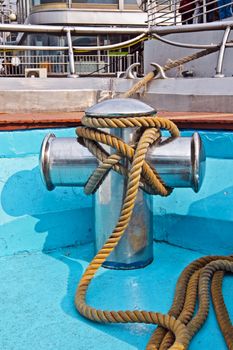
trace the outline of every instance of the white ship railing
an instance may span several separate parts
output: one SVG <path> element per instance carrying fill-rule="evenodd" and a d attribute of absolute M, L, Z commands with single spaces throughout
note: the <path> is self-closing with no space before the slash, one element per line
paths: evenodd
<path fill-rule="evenodd" d="M 85 50 L 92 51 L 101 51 L 116 50 L 125 45 L 131 45 L 141 40 L 145 40 L 148 37 L 156 37 L 156 39 L 163 41 L 170 45 L 198 49 L 216 48 L 219 53 L 217 61 L 217 72 L 216 76 L 222 76 L 222 70 L 224 54 L 226 48 L 233 47 L 233 41 L 228 41 L 229 34 L 233 26 L 233 20 L 218 21 L 198 24 L 194 23 L 186 25 L 180 25 L 177 19 L 174 18 L 172 24 L 174 25 L 155 25 L 150 21 L 148 29 L 136 28 L 112 28 L 104 27 L 100 28 L 86 27 L 71 27 L 40 25 L 25 25 L 13 24 L 15 25 L 0 24 L 0 32 L 41 33 L 57 33 L 66 34 L 68 45 L 63 47 L 49 46 L 32 46 L 12 45 L 4 44 L 0 45 L 0 52 L 3 52 L 3 60 L 8 55 L 6 51 L 15 52 L 24 50 L 28 53 L 34 51 L 40 52 L 47 51 L 63 51 L 68 58 L 69 63 L 63 64 L 67 67 L 70 67 L 63 71 L 74 77 L 76 73 L 76 66 L 81 66 L 81 62 L 77 61 L 75 51 Z M 72 34 L 79 34 L 86 32 L 91 34 L 108 32 L 112 34 L 125 33 L 138 35 L 137 36 L 125 42 L 111 45 L 84 47 L 77 47 L 72 45 Z M 212 43 L 206 43 L 205 45 L 184 43 L 175 41 L 168 40 L 165 36 L 166 34 L 205 31 L 209 31 L 210 30 L 224 31 L 222 39 L 220 42 Z M 96 73 L 105 69 L 109 72 L 107 67 L 111 66 L 110 62 L 103 65 L 103 61 L 98 59 L 94 68 Z M 50 62 L 51 67 L 55 67 L 57 63 Z M 90 72 L 89 73 L 86 68 L 86 74 L 94 74 L 94 71 Z M 170 11 L 176 16 L 178 10 L 174 11 Z M 118 73 L 118 68 L 114 68 L 114 72 Z M 155 10 L 153 14 L 157 16 L 157 12 Z M 32 54 L 25 54 L 22 56 L 29 56 Z M 131 62 L 132 63 L 138 62 L 135 57 L 135 61 Z M 107 55 L 107 60 L 109 60 L 109 55 Z M 118 61 L 117 57 L 115 60 Z"/>
<path fill-rule="evenodd" d="M 72 73 L 70 71 L 69 55 L 60 52 L 56 54 L 51 54 L 45 55 L 40 53 L 34 54 L 27 52 L 22 53 L 23 52 L 11 54 L 4 52 L 0 53 L 0 77 L 9 77 L 26 76 L 27 70 L 40 69 L 46 69 L 47 76 L 55 76 L 53 77 L 66 76 Z M 103 55 L 78 55 L 74 54 L 74 64 L 75 74 L 82 76 L 99 76 L 108 75 L 115 76 L 127 70 L 130 65 L 139 61 L 138 51 L 133 54 L 126 54 L 118 52 L 115 56 L 114 53 Z M 36 51 L 36 46 L 34 50 Z"/>
<path fill-rule="evenodd" d="M 176 25 L 195 24 L 211 22 L 225 19 L 233 16 L 233 1 L 221 0 L 192 0 L 188 1 L 176 0 L 145 0 L 142 4 L 143 9 L 148 12 L 148 23 L 149 27 L 156 25 L 158 26 L 165 25 Z"/>
<path fill-rule="evenodd" d="M 68 61 L 69 63 L 69 75 L 75 77 L 77 73 L 76 74 L 75 59 L 74 51 L 98 51 L 105 50 L 103 51 L 116 50 L 120 49 L 124 46 L 129 46 L 134 44 L 146 38 L 148 30 L 144 28 L 115 28 L 103 27 L 99 28 L 95 27 L 72 27 L 45 25 L 32 25 L 10 24 L 0 24 L 0 32 L 4 33 L 8 32 L 27 33 L 59 33 L 65 35 L 67 40 L 67 46 L 37 46 L 19 45 L 15 44 L 11 45 L 3 41 L 0 46 L 0 51 L 7 50 L 9 51 L 22 50 L 30 52 L 31 51 L 59 51 L 61 50 L 67 53 L 69 57 Z M 91 34 L 103 33 L 107 34 L 105 32 L 113 34 L 132 34 L 136 35 L 135 37 L 126 41 L 122 43 L 106 45 L 102 46 L 73 46 L 72 39 L 72 35 L 93 33 Z M 104 63 L 98 61 L 97 64 L 99 65 Z M 99 67 L 95 70 L 100 71 Z M 101 70 L 104 70 L 102 65 Z M 4 58 L 6 55 L 4 53 Z"/>

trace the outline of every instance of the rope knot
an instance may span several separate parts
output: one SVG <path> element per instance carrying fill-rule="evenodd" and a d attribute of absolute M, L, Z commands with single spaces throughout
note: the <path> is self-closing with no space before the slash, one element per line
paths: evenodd
<path fill-rule="evenodd" d="M 150 166 L 146 160 L 146 154 L 150 146 L 160 139 L 161 135 L 161 129 L 167 129 L 173 137 L 179 136 L 179 132 L 177 128 L 171 121 L 162 118 L 158 118 L 154 115 L 137 116 L 133 116 L 116 118 L 118 117 L 109 118 L 105 116 L 94 117 L 86 116 L 82 119 L 83 126 L 76 129 L 79 142 L 86 146 L 91 153 L 100 161 L 100 164 L 95 170 L 90 177 L 85 187 L 85 192 L 88 194 L 94 193 L 100 186 L 111 169 L 124 176 L 127 177 L 127 186 L 119 218 L 114 230 L 104 245 L 93 259 L 84 273 L 77 289 L 75 303 L 78 311 L 86 317 L 97 322 L 134 322 L 155 323 L 173 330 L 174 334 L 183 325 L 172 317 L 154 313 L 149 313 L 145 311 L 117 311 L 98 310 L 86 304 L 86 295 L 88 287 L 97 271 L 118 244 L 126 229 L 130 221 L 133 211 L 137 195 L 139 188 L 151 194 L 159 194 L 163 196 L 167 196 L 171 193 L 172 189 L 166 186 L 155 169 Z M 123 139 L 99 129 L 102 128 L 138 128 L 135 134 L 131 144 L 127 144 Z M 104 149 L 103 145 L 109 146 L 115 150 L 115 153 L 111 154 Z M 128 168 L 122 164 L 122 160 L 125 159 L 132 165 Z"/>
<path fill-rule="evenodd" d="M 89 179 L 84 189 L 86 194 L 91 194 L 95 193 L 103 182 L 110 170 L 113 170 L 126 177 L 129 177 L 129 170 L 122 163 L 122 159 L 127 159 L 132 165 L 136 150 L 141 141 L 142 148 L 141 153 L 146 154 L 149 146 L 158 141 L 161 135 L 161 128 L 168 129 L 173 138 L 179 136 L 179 131 L 175 125 L 169 120 L 162 118 L 158 118 L 154 116 L 111 118 L 102 117 L 94 118 L 84 116 L 82 120 L 83 127 L 77 128 L 76 132 L 80 143 L 86 146 L 91 153 L 100 161 L 100 164 L 93 173 Z M 168 196 L 173 190 L 165 185 L 163 181 L 155 169 L 153 168 L 144 160 L 141 167 L 140 188 L 150 194 L 159 194 L 162 196 Z M 98 129 L 101 128 L 137 128 L 133 142 L 134 143 L 129 145 L 120 138 Z M 103 148 L 101 144 L 109 146 L 115 149 L 116 153 L 110 154 Z"/>

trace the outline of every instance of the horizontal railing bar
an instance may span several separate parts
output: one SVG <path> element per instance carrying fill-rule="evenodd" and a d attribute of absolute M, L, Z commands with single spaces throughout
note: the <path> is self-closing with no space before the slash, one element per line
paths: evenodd
<path fill-rule="evenodd" d="M 110 56 L 106 54 L 107 55 L 74 55 L 74 57 L 80 60 L 80 61 L 87 58 L 91 60 L 88 62 L 92 62 L 93 59 L 97 59 L 100 58 L 101 60 L 106 58 L 110 58 L 111 59 L 112 57 L 116 58 L 118 57 L 122 59 L 122 58 L 127 57 L 134 57 L 134 54 L 129 54 L 120 56 L 118 55 L 112 55 Z M 45 55 L 34 55 L 26 56 L 22 54 L 20 55 L 11 55 L 7 56 L 8 58 L 11 57 L 23 57 L 27 59 L 35 58 L 36 59 L 40 59 L 45 58 L 50 59 L 60 57 L 70 57 L 67 55 Z M 0 57 L 4 57 L 4 55 L 0 55 Z M 22 49 L 21 51 L 23 51 Z"/>
<path fill-rule="evenodd" d="M 168 11 L 170 12 L 165 12 L 161 14 L 161 15 L 156 17 L 156 19 L 161 17 L 165 15 L 167 16 L 168 14 L 173 13 L 175 12 L 173 11 Z M 169 4 L 165 7 L 163 7 L 162 11 L 166 10 L 166 9 L 171 7 L 171 5 Z M 193 0 L 193 1 L 189 3 L 191 4 L 197 2 L 195 1 L 197 0 Z M 156 12 L 158 13 L 161 11 Z M 153 9 L 152 7 L 151 9 Z"/>
<path fill-rule="evenodd" d="M 21 50 L 21 54 L 13 54 L 5 56 L 4 53 L 0 54 L 0 77 L 26 76 L 26 69 L 33 70 L 38 70 L 45 68 L 48 76 L 62 76 L 70 74 L 69 55 L 61 54 L 54 54 L 50 55 L 46 54 L 33 55 L 29 55 Z M 115 76 L 118 71 L 125 71 L 130 64 L 137 62 L 137 53 L 120 56 L 98 55 L 82 55 L 74 54 L 74 69 L 75 73 L 85 76 L 94 75 L 108 75 Z"/>
<path fill-rule="evenodd" d="M 168 14 L 174 14 L 174 16 L 170 18 L 166 18 L 165 20 L 157 22 L 159 23 L 157 24 L 161 24 L 167 22 L 172 19 L 173 20 L 179 17 L 181 17 L 181 13 L 175 14 L 174 11 L 170 11 L 169 13 L 166 13 L 166 16 L 168 16 Z M 221 6 L 215 9 L 205 10 L 205 14 L 213 12 L 217 9 L 228 6 L 232 4 L 232 1 L 231 3 L 224 5 Z M 191 16 L 186 20 L 190 20 L 198 17 L 203 15 L 204 14 L 204 10 L 203 12 L 199 13 L 196 15 Z M 213 4 L 218 2 L 216 1 L 218 0 L 214 0 L 207 3 L 208 6 Z M 182 13 L 183 15 L 186 14 L 190 13 L 190 10 L 188 10 Z M 189 3 L 189 5 L 191 5 L 195 3 L 197 1 L 195 0 Z M 204 9 L 204 4 L 199 7 Z M 181 21 L 177 22 L 176 23 L 176 24 L 181 23 L 183 22 Z M 195 8 L 193 10 L 195 13 Z M 158 19 L 159 17 L 155 18 Z M 184 7 L 187 5 L 183 6 Z M 161 16 L 162 18 L 162 15 Z"/>
<path fill-rule="evenodd" d="M 154 33 L 153 36 L 154 37 L 159 40 L 165 43 L 173 46 L 186 48 L 199 49 L 206 49 L 219 47 L 221 46 L 221 42 L 220 44 L 210 44 L 206 45 L 202 44 L 194 44 L 182 43 L 174 41 L 169 40 Z"/>
<path fill-rule="evenodd" d="M 64 46 L 35 46 L 17 45 L 13 45 L 1 44 L 0 47 L 0 51 L 3 50 L 13 50 L 24 51 L 28 50 L 30 51 L 34 50 L 43 51 L 55 51 L 68 50 L 68 47 Z"/>
<path fill-rule="evenodd" d="M 202 45 L 194 44 L 183 43 L 172 41 L 165 39 L 162 37 L 156 34 L 153 34 L 153 38 L 154 37 L 159 40 L 172 46 L 187 48 L 198 49 L 206 49 L 219 47 L 220 49 L 221 44 L 222 43 L 218 44 Z M 225 46 L 230 48 L 233 47 L 233 43 L 229 43 L 231 42 L 227 43 L 226 44 Z"/>
<path fill-rule="evenodd" d="M 216 10 L 218 10 L 224 8 L 233 4 L 233 1 L 226 4 L 225 4 L 213 9 L 206 10 L 205 13 L 206 14 L 214 12 Z M 180 17 L 180 14 L 177 14 L 170 18 L 167 18 L 163 21 L 158 22 L 158 24 L 161 24 L 167 22 L 172 19 L 174 19 Z M 202 16 L 204 12 L 201 12 L 196 15 L 191 16 L 186 20 L 189 20 Z M 207 6 L 211 5 L 218 2 L 216 1 L 218 0 L 214 0 L 209 2 L 208 2 Z M 191 11 L 189 10 L 185 12 L 183 12 L 183 14 L 187 14 Z M 175 23 L 178 24 L 182 23 L 182 21 L 181 21 L 177 22 Z M 204 8 L 204 5 L 201 5 L 200 8 Z M 173 11 L 171 11 L 170 14 L 175 12 Z M 157 20 L 159 17 L 156 17 L 156 21 Z M 191 4 L 195 2 L 196 0 L 193 2 L 189 4 Z M 166 16 L 168 15 L 167 13 Z M 199 22 L 198 24 L 200 24 Z"/>
<path fill-rule="evenodd" d="M 184 33 L 187 32 L 196 32 L 214 30 L 223 30 L 227 28 L 228 26 L 233 27 L 233 21 L 218 21 L 214 22 L 206 23 L 194 24 L 190 24 L 183 26 L 178 26 L 174 25 L 168 26 L 158 26 L 154 25 L 151 27 L 149 32 L 158 34 L 163 35 L 182 32 Z"/>
<path fill-rule="evenodd" d="M 169 0 L 165 0 L 163 1 L 158 3 L 157 4 L 155 0 L 154 5 L 154 7 L 151 2 L 149 6 L 151 7 L 150 8 L 150 9 L 154 9 L 153 8 L 161 6 L 166 3 L 169 3 Z M 179 3 L 179 1 L 176 2 Z"/>
<path fill-rule="evenodd" d="M 170 14 L 172 13 L 173 15 L 174 11 L 169 11 L 171 12 L 165 12 L 160 15 L 155 17 L 156 20 L 160 19 L 164 17 L 166 17 Z M 171 17 L 171 19 L 175 18 L 173 17 L 175 16 Z M 161 23 L 160 21 L 159 23 Z"/>
<path fill-rule="evenodd" d="M 171 19 L 174 19 L 181 16 L 181 15 L 179 12 L 178 14 L 173 16 L 174 17 L 168 18 L 167 17 L 164 21 L 158 22 L 160 24 L 166 22 Z M 168 14 L 173 14 L 175 13 L 174 9 L 173 11 L 167 12 L 165 14 L 161 14 L 161 16 L 156 17 L 156 20 L 159 20 L 157 19 L 170 15 Z M 196 0 L 192 0 L 194 1 L 189 2 L 189 5 L 195 4 L 196 2 Z M 190 10 L 183 12 L 183 14 L 186 14 L 190 12 Z M 178 8 L 182 8 L 183 8 L 188 5 L 185 5 Z M 217 0 L 213 0 L 213 2 L 217 2 Z M 179 2 L 178 2 L 175 4 L 179 4 Z M 178 13 L 178 9 L 176 10 Z M 188 18 L 190 19 L 193 17 Z"/>
<path fill-rule="evenodd" d="M 13 24 L 0 24 L 0 32 L 25 32 L 34 33 L 38 32 L 43 33 L 59 33 L 64 34 L 68 31 L 71 31 L 71 33 L 87 34 L 91 34 L 102 33 L 106 34 L 106 32 L 113 34 L 134 34 L 147 33 L 147 29 L 142 27 L 132 28 L 127 27 L 123 28 L 119 28 L 105 27 L 87 27 L 83 26 L 77 27 L 71 27 L 47 25 L 33 25 Z"/>
<path fill-rule="evenodd" d="M 138 35 L 138 36 L 126 41 L 115 44 L 99 46 L 72 46 L 73 50 L 79 51 L 83 50 L 87 51 L 106 50 L 121 48 L 124 45 L 128 45 L 132 44 L 137 41 L 144 38 L 146 35 L 146 33 Z M 0 46 L 0 50 L 28 50 L 39 50 L 41 51 L 48 50 L 52 51 L 57 50 L 69 50 L 69 48 L 67 47 L 51 46 L 31 46 L 11 45 L 3 44 L 1 45 Z"/>
<path fill-rule="evenodd" d="M 174 8 L 174 5 L 178 5 L 178 7 L 177 6 L 176 11 L 178 11 L 178 8 L 182 8 L 186 7 L 188 5 L 184 5 L 180 7 L 179 6 L 179 1 L 176 1 L 178 2 L 172 4 L 167 0 L 162 3 L 168 3 L 168 5 L 167 6 L 162 8 L 162 10 L 158 11 L 156 12 L 159 13 L 161 11 L 161 12 L 173 6 Z M 162 17 L 167 16 L 174 13 L 174 10 L 171 10 L 171 11 L 160 14 L 162 15 L 156 16 L 156 20 Z M 160 2 L 159 4 L 152 7 L 150 7 L 150 10 L 156 9 L 157 10 L 161 4 Z M 189 5 L 195 4 L 196 2 L 196 0 L 194 0 L 189 2 Z M 148 16 L 152 16 L 156 13 L 148 13 Z M 217 0 L 213 0 L 213 2 L 217 2 Z M 190 9 L 189 11 L 186 12 L 190 12 Z M 184 13 L 186 13 L 185 11 Z M 174 18 L 173 16 L 172 18 Z"/>
<path fill-rule="evenodd" d="M 180 9 L 181 11 L 186 8 L 187 4 L 180 6 L 180 1 L 164 0 L 159 3 L 155 0 L 151 0 L 153 1 L 147 5 L 148 18 L 146 22 L 150 25 L 150 30 L 154 26 L 159 26 L 168 25 L 169 27 L 174 25 L 178 26 L 181 24 L 185 24 L 192 25 L 187 23 L 187 21 L 191 22 L 195 22 L 194 25 L 201 25 L 200 21 L 203 22 L 211 23 L 206 16 L 210 16 L 215 13 L 219 11 L 220 17 L 220 21 L 224 15 L 224 10 L 229 8 L 229 12 L 228 16 L 223 17 L 225 22 L 230 17 L 230 12 L 232 9 L 233 1 L 226 3 L 220 5 L 217 0 L 211 0 L 208 2 L 206 1 L 196 6 L 196 0 L 191 0 L 188 4 L 192 8 L 180 13 Z M 219 26 L 212 27 L 213 30 L 226 28 L 227 24 L 223 27 Z M 227 22 L 231 21 L 230 18 Z M 201 27 L 200 30 L 204 30 Z M 167 32 L 167 29 L 164 30 Z M 182 22 L 181 17 L 183 20 Z"/>

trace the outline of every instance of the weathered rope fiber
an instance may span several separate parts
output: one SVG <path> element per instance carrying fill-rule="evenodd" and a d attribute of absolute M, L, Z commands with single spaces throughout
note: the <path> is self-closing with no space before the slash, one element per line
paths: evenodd
<path fill-rule="evenodd" d="M 153 117 L 108 119 L 109 118 L 87 118 L 83 119 L 84 126 L 77 129 L 79 140 L 101 161 L 101 165 L 94 171 L 86 185 L 85 189 L 86 193 L 94 193 L 102 182 L 108 173 L 112 169 L 128 178 L 128 185 L 119 220 L 113 232 L 103 247 L 93 259 L 84 273 L 77 289 L 75 300 L 76 307 L 81 314 L 93 321 L 108 323 L 121 323 L 134 322 L 153 323 L 159 326 L 152 336 L 146 348 L 148 350 L 183 350 L 187 349 L 191 339 L 203 324 L 207 317 L 209 308 L 209 283 L 213 275 L 212 288 L 214 288 L 212 294 L 217 316 L 225 338 L 230 350 L 233 350 L 231 338 L 232 331 L 228 314 L 223 299 L 221 301 L 221 287 L 222 271 L 233 272 L 233 257 L 209 256 L 198 259 L 189 265 L 182 273 L 177 283 L 175 297 L 172 307 L 167 315 L 148 311 L 112 311 L 96 309 L 86 304 L 86 295 L 89 285 L 100 267 L 117 245 L 129 223 L 139 187 L 148 192 L 165 196 L 170 194 L 171 190 L 162 181 L 154 169 L 144 160 L 148 147 L 160 137 L 160 127 L 169 130 L 172 136 L 178 136 L 179 132 L 175 125 L 167 119 Z M 141 135 L 134 146 L 125 144 L 123 140 L 96 128 L 130 127 L 140 127 Z M 130 171 L 123 167 L 120 162 L 124 156 L 132 163 Z M 113 147 L 117 152 L 111 155 L 107 153 L 99 143 Z M 196 315 L 195 310 L 198 301 L 199 306 Z M 213 287 L 217 282 L 218 290 Z"/>
<path fill-rule="evenodd" d="M 205 256 L 193 262 L 185 268 L 178 280 L 174 299 L 172 307 L 168 313 L 183 322 L 184 324 L 188 324 L 193 316 L 193 304 L 197 304 L 197 294 L 200 277 L 198 281 L 195 281 L 198 273 L 199 277 L 201 272 L 210 262 L 218 262 L 223 260 L 226 261 L 233 262 L 233 256 Z M 174 338 L 171 333 L 167 333 L 166 329 L 158 327 L 152 335 L 147 347 L 147 350 L 164 350 L 169 348 L 173 342 Z M 220 304 L 218 312 L 221 313 L 220 327 L 225 337 L 224 332 L 230 333 L 229 328 L 230 330 L 229 315 L 228 318 L 228 324 L 226 320 L 226 313 L 228 316 L 224 302 Z M 203 323 L 199 316 L 189 327 L 192 328 L 191 334 L 194 335 Z M 219 291 L 212 295 L 214 305 L 219 302 Z M 213 276 L 213 283 L 215 278 L 219 279 L 218 274 L 220 272 L 216 272 L 217 277 Z M 225 315 L 224 313 L 223 307 L 225 307 Z M 182 318 L 186 313 L 185 319 Z M 189 287 L 192 283 L 193 287 Z M 233 349 L 230 346 L 229 349 Z M 191 288 L 193 289 L 191 293 Z"/>
<path fill-rule="evenodd" d="M 179 131 L 172 122 L 154 117 L 140 118 L 124 118 L 116 119 L 100 118 L 96 119 L 88 118 L 84 118 L 83 123 L 87 124 L 89 128 L 83 127 L 77 129 L 77 133 L 89 149 L 94 149 L 93 153 L 103 160 L 103 167 L 100 166 L 98 171 L 90 178 L 90 188 L 87 184 L 87 192 L 97 189 L 94 181 L 100 183 L 105 174 L 110 168 L 128 175 L 128 184 L 124 201 L 118 222 L 113 232 L 103 247 L 94 258 L 84 273 L 77 289 L 75 300 L 76 307 L 80 313 L 91 320 L 99 322 L 138 322 L 158 324 L 171 331 L 175 336 L 176 340 L 171 349 L 175 350 L 180 350 L 184 349 L 189 338 L 185 326 L 178 320 L 171 316 L 153 312 L 141 311 L 107 311 L 95 309 L 86 304 L 86 294 L 88 287 L 96 272 L 106 259 L 118 243 L 128 225 L 131 217 L 141 178 L 141 174 L 148 187 L 162 195 L 168 195 L 170 191 L 151 167 L 145 161 L 145 156 L 149 146 L 157 140 L 160 136 L 159 128 L 163 127 L 170 131 L 171 135 L 175 137 L 179 135 Z M 134 148 L 127 145 L 120 139 L 114 136 L 99 130 L 93 129 L 93 126 L 101 128 L 106 127 L 128 127 L 129 122 L 133 126 L 138 126 L 142 127 L 141 136 Z M 98 146 L 96 142 L 106 144 L 116 149 L 117 154 L 109 156 Z M 132 163 L 131 169 L 127 172 L 120 167 L 119 161 L 122 156 L 126 156 Z"/>
<path fill-rule="evenodd" d="M 226 307 L 222 293 L 222 285 L 224 274 L 225 273 L 220 271 L 215 273 L 212 280 L 211 289 L 212 298 L 216 315 L 219 325 L 219 326 L 224 337 L 225 341 L 227 345 L 230 350 L 233 350 L 233 327 Z"/>
<path fill-rule="evenodd" d="M 218 51 L 220 47 L 212 47 L 214 48 L 210 48 L 199 51 L 187 56 L 185 56 L 179 59 L 177 59 L 168 63 L 162 67 L 164 71 L 165 72 L 169 70 L 180 66 L 184 64 L 192 61 L 210 54 Z M 150 72 L 141 79 L 137 83 L 133 85 L 133 87 L 126 92 L 123 96 L 124 97 L 129 97 L 139 91 L 142 87 L 146 86 L 149 82 L 153 80 L 157 74 L 156 70 Z"/>
<path fill-rule="evenodd" d="M 224 273 L 222 272 L 216 272 L 213 277 L 212 287 L 211 289 L 214 306 L 218 322 L 226 342 L 230 350 L 233 350 L 233 327 L 231 324 L 230 320 L 222 294 L 221 290 Z M 182 313 L 186 311 L 186 305 L 184 305 L 186 298 L 189 298 L 189 291 L 187 290 L 189 281 L 196 269 L 192 272 L 193 267 L 197 264 L 197 267 L 200 262 L 204 266 L 210 261 L 215 260 L 214 257 L 206 257 L 200 259 L 189 266 L 182 274 L 178 282 L 172 307 L 169 312 L 169 315 L 172 315 L 177 318 L 181 317 Z M 172 343 L 174 338 L 171 332 L 167 334 L 167 330 L 159 326 L 152 335 L 150 340 L 147 346 L 147 350 L 167 350 Z M 219 46 L 202 50 L 195 53 L 170 62 L 162 67 L 164 71 L 166 71 L 210 54 L 218 51 L 220 46 Z M 123 95 L 125 97 L 130 97 L 155 78 L 157 71 L 155 70 L 150 72 Z M 194 291 L 191 303 L 196 301 L 195 293 Z M 217 259 L 231 259 L 231 257 L 217 257 Z M 198 283 L 194 287 L 197 293 L 198 287 Z M 192 317 L 190 312 L 189 316 Z M 189 275 L 190 271 L 192 275 Z"/>
<path fill-rule="evenodd" d="M 179 320 L 186 325 L 189 322 L 193 315 L 195 310 L 196 304 L 199 277 L 200 275 L 200 271 L 198 270 L 194 272 L 194 273 L 191 277 L 188 283 L 186 293 L 184 305 L 183 309 L 179 316 Z M 161 343 L 160 348 L 162 350 L 166 350 L 172 345 L 174 341 L 174 337 L 172 333 L 168 332 L 164 337 Z"/>
<path fill-rule="evenodd" d="M 192 338 L 203 324 L 207 317 L 209 309 L 209 283 L 212 278 L 211 291 L 216 314 L 221 329 L 229 349 L 233 350 L 233 336 L 232 327 L 226 306 L 221 291 L 224 271 L 233 273 L 233 256 L 226 257 L 222 256 L 209 256 L 198 259 L 189 265 L 182 273 L 177 283 L 173 304 L 167 315 L 148 311 L 117 311 L 99 310 L 86 304 L 86 295 L 89 285 L 100 267 L 117 245 L 129 223 L 139 187 L 151 194 L 169 195 L 172 190 L 165 185 L 155 170 L 146 163 L 145 156 L 148 148 L 154 141 L 160 137 L 160 128 L 168 129 L 172 136 L 178 136 L 179 132 L 175 125 L 167 119 L 147 117 L 133 118 L 89 118 L 83 117 L 82 122 L 85 127 L 77 128 L 77 134 L 81 142 L 101 161 L 101 165 L 95 170 L 86 185 L 84 190 L 87 194 L 95 192 L 99 187 L 111 169 L 128 178 L 127 190 L 118 223 L 107 241 L 91 262 L 83 275 L 76 291 L 75 302 L 78 311 L 84 316 L 93 321 L 108 323 L 116 323 L 139 322 L 156 324 L 159 326 L 153 334 L 146 348 L 148 350 L 183 350 L 187 349 Z M 118 138 L 95 128 L 124 128 L 126 127 L 139 127 L 141 131 L 141 136 L 133 147 L 126 144 Z M 210 48 L 182 58 L 169 63 L 163 67 L 165 71 L 217 51 L 219 48 Z M 154 78 L 158 72 L 154 71 L 148 74 L 122 96 L 130 97 Z M 111 155 L 107 153 L 99 143 L 111 146 L 116 149 L 116 153 Z M 120 162 L 124 156 L 132 163 L 131 170 L 126 169 Z M 195 309 L 198 301 L 198 309 L 195 315 Z"/>

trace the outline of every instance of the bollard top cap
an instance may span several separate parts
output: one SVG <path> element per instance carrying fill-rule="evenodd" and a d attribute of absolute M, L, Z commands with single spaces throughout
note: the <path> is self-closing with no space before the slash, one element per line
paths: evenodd
<path fill-rule="evenodd" d="M 129 117 L 135 117 L 150 116 L 156 114 L 156 110 L 150 106 L 139 100 L 128 98 L 118 98 L 114 99 L 110 99 L 96 104 L 92 106 L 85 111 L 85 117 L 100 118 L 104 117 L 106 118 Z"/>

